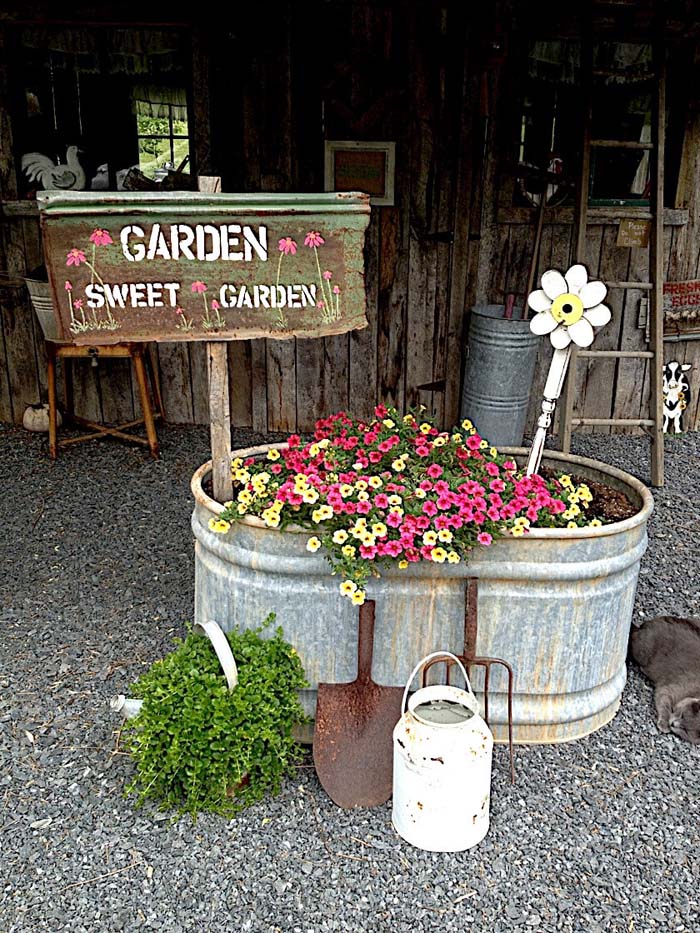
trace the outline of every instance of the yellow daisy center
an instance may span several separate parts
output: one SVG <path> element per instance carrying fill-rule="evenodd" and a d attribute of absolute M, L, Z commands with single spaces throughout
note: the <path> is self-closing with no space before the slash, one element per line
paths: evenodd
<path fill-rule="evenodd" d="M 551 310 L 551 314 L 558 323 L 568 327 L 576 323 L 583 317 L 584 309 L 581 299 L 576 295 L 569 293 L 564 293 L 554 300 Z"/>

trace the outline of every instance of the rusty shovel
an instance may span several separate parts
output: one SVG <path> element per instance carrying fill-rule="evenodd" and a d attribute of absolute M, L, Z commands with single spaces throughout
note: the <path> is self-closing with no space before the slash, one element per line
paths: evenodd
<path fill-rule="evenodd" d="M 393 745 L 392 731 L 401 714 L 403 687 L 379 686 L 371 678 L 375 617 L 375 602 L 368 599 L 359 609 L 358 670 L 356 680 L 346 684 L 319 684 L 313 743 L 314 762 L 321 785 L 335 803 L 342 808 L 371 807 L 385 804 L 392 794 Z"/>

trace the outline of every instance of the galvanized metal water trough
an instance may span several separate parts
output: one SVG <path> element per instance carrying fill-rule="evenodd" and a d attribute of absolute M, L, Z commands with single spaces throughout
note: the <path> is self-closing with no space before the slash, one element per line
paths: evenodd
<path fill-rule="evenodd" d="M 626 680 L 625 660 L 640 561 L 647 547 L 647 522 L 654 506 L 650 491 L 631 475 L 593 460 L 551 452 L 543 458 L 547 466 L 605 484 L 624 492 L 639 512 L 627 520 L 594 529 L 534 529 L 526 537 L 501 539 L 489 548 L 477 548 L 468 564 L 413 564 L 406 570 L 383 567 L 381 579 L 370 583 L 368 593 L 376 602 L 375 645 L 372 676 L 379 684 L 404 685 L 417 659 L 435 650 L 462 651 L 464 634 L 464 579 L 478 576 L 479 654 L 510 660 L 515 672 L 514 740 L 520 744 L 561 742 L 578 739 L 602 727 L 615 716 Z M 195 555 L 195 621 L 215 619 L 224 627 L 257 627 L 271 610 L 301 657 L 311 688 L 301 696 L 307 713 L 313 717 L 317 683 L 352 682 L 357 672 L 357 618 L 355 608 L 343 597 L 324 557 L 305 551 L 309 531 L 291 529 L 281 532 L 266 528 L 258 518 L 244 518 L 223 535 L 210 532 L 207 522 L 223 508 L 206 494 L 201 484 L 211 469 L 206 463 L 193 475 Z M 507 682 L 495 671 L 490 684 L 490 725 L 496 741 L 507 741 Z M 522 463 L 528 452 L 521 449 L 504 449 Z"/>

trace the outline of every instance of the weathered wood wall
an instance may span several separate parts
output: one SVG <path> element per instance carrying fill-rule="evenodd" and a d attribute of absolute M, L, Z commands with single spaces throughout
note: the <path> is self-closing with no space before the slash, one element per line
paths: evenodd
<path fill-rule="evenodd" d="M 478 301 L 503 301 L 508 291 L 523 292 L 532 239 L 532 211 L 505 212 L 498 167 L 507 143 L 501 118 L 513 96 L 512 81 L 484 56 L 486 27 L 458 0 L 408 4 L 395 0 L 350 0 L 319 5 L 275 4 L 275 10 L 243 11 L 211 28 L 191 28 L 194 168 L 202 174 L 221 174 L 226 191 L 310 191 L 323 189 L 323 139 L 394 140 L 396 144 L 396 206 L 374 208 L 366 249 L 369 329 L 349 335 L 314 341 L 258 341 L 229 344 L 232 422 L 264 431 L 308 430 L 316 418 L 343 407 L 365 416 L 379 400 L 404 408 L 423 402 L 447 425 L 458 418 L 461 372 L 468 308 Z M 0 279 L 0 419 L 20 421 L 25 406 L 45 396 L 45 350 L 25 291 Z M 10 117 L 17 101 L 7 49 L 9 31 L 0 29 L 0 197 L 3 202 L 0 244 L 0 269 L 20 276 L 41 262 L 38 222 L 28 202 L 19 202 Z M 697 103 L 689 108 L 677 206 L 688 208 L 688 224 L 668 228 L 666 270 L 669 280 L 699 276 L 700 246 L 700 115 Z M 605 361 L 578 366 L 580 410 L 585 416 L 633 417 L 641 412 L 647 381 L 644 361 Z M 169 421 L 202 423 L 208 421 L 205 347 L 195 343 L 154 347 Z M 97 369 L 87 365 L 76 367 L 76 402 L 79 413 L 92 418 L 129 419 L 138 414 L 138 398 L 127 363 L 111 362 Z M 600 224 L 589 231 L 590 272 L 611 279 L 643 278 L 647 251 L 616 248 L 614 226 Z M 628 293 L 623 307 L 620 293 L 613 298 L 614 319 L 596 345 L 629 349 L 643 347 L 643 332 L 637 326 L 639 293 Z M 546 221 L 539 270 L 569 263 L 571 228 L 561 211 Z M 667 356 L 692 363 L 700 380 L 700 341 L 667 345 Z M 531 412 L 531 424 L 549 356 L 544 340 Z M 696 392 L 687 426 L 700 427 L 700 392 Z"/>

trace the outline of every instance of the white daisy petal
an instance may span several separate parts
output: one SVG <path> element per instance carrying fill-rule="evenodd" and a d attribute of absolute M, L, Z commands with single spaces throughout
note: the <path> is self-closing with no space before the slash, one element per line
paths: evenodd
<path fill-rule="evenodd" d="M 580 264 L 575 264 L 565 273 L 565 278 L 570 292 L 578 295 L 582 288 L 586 285 L 588 278 L 586 267 Z"/>
<path fill-rule="evenodd" d="M 542 312 L 550 309 L 552 303 L 543 290 L 536 290 L 528 295 L 528 304 L 531 309 L 536 312 Z"/>
<path fill-rule="evenodd" d="M 599 281 L 592 281 L 583 286 L 579 295 L 585 309 L 592 308 L 601 303 L 604 299 L 607 293 L 607 288 L 603 282 Z"/>
<path fill-rule="evenodd" d="M 609 308 L 606 305 L 600 304 L 585 310 L 583 317 L 589 321 L 589 323 L 595 327 L 599 327 L 603 326 L 609 322 L 612 316 Z"/>
<path fill-rule="evenodd" d="M 561 295 L 567 293 L 568 289 L 567 283 L 563 275 L 558 270 L 549 270 L 542 274 L 541 286 L 544 291 L 550 300 L 554 300 Z"/>
<path fill-rule="evenodd" d="M 534 334 L 541 335 L 547 334 L 554 330 L 559 324 L 548 310 L 536 314 L 530 321 L 530 329 Z"/>
<path fill-rule="evenodd" d="M 572 340 L 580 347 L 586 347 L 592 344 L 594 337 L 593 329 L 590 324 L 584 317 L 568 327 L 569 333 Z"/>
<path fill-rule="evenodd" d="M 571 342 L 571 338 L 566 327 L 558 326 L 554 331 L 550 333 L 550 340 L 553 346 L 557 349 L 565 349 Z"/>

